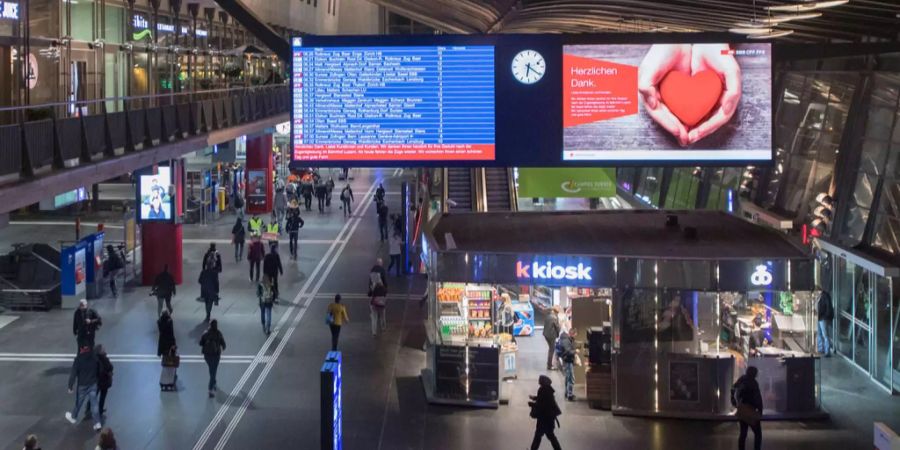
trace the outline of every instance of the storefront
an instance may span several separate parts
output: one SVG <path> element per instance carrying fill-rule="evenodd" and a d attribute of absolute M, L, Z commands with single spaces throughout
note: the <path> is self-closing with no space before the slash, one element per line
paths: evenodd
<path fill-rule="evenodd" d="M 548 351 L 541 325 L 554 306 L 558 307 L 563 328 L 576 328 L 583 365 L 576 368 L 576 397 L 617 414 L 723 419 L 731 416 L 730 387 L 749 365 L 757 366 L 768 418 L 824 417 L 819 395 L 819 361 L 814 352 L 814 264 L 808 254 L 781 235 L 722 213 L 707 211 L 678 212 L 674 217 L 659 211 L 606 212 L 453 214 L 435 219 L 426 232 L 423 254 L 429 276 L 428 357 L 422 379 L 430 402 L 494 407 L 505 402 L 528 401 L 516 397 L 546 370 Z M 560 373 L 551 371 L 557 378 L 558 393 L 563 388 Z M 530 384 L 512 390 L 513 384 L 526 381 Z"/>

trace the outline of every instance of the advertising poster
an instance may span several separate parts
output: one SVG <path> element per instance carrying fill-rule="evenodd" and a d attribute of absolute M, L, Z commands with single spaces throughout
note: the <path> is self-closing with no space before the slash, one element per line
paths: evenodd
<path fill-rule="evenodd" d="M 173 216 L 172 211 L 173 204 L 172 195 L 170 191 L 171 183 L 171 168 L 163 166 L 159 166 L 156 174 L 140 175 L 139 181 L 140 217 L 142 221 L 164 221 L 171 220 Z"/>
<path fill-rule="evenodd" d="M 676 401 L 695 402 L 699 401 L 699 366 L 697 362 L 679 361 L 670 361 L 669 366 L 669 400 Z"/>
<path fill-rule="evenodd" d="M 551 198 L 569 197 L 574 198 L 591 198 L 616 197 L 616 174 L 615 169 L 603 168 L 519 168 L 518 173 L 518 192 L 520 197 Z"/>
<path fill-rule="evenodd" d="M 248 181 L 246 191 L 247 202 L 251 205 L 258 206 L 266 206 L 266 170 L 248 170 Z"/>
<path fill-rule="evenodd" d="M 85 290 L 86 274 L 86 250 L 84 246 L 79 246 L 74 255 L 75 292 L 73 293 L 76 295 L 82 294 Z"/>
<path fill-rule="evenodd" d="M 660 296 L 660 304 L 662 309 L 659 314 L 658 335 L 659 343 L 678 341 L 692 341 L 694 334 L 694 317 L 697 304 L 697 293 L 693 291 L 665 291 Z"/>
<path fill-rule="evenodd" d="M 724 44 L 677 44 L 569 45 L 563 46 L 563 161 L 642 161 L 648 159 L 664 161 L 719 160 L 769 160 L 771 156 L 771 96 L 772 51 L 770 43 Z"/>

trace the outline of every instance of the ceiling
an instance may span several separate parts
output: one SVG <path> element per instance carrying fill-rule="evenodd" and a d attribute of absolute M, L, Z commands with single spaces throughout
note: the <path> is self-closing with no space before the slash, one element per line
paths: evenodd
<path fill-rule="evenodd" d="M 676 0 L 651 1 L 641 0 L 370 0 L 392 12 L 402 15 L 448 33 L 536 33 L 559 32 L 569 33 L 640 32 L 721 32 L 733 27 L 736 22 L 744 22 L 755 18 L 764 18 L 770 14 L 766 7 L 771 6 L 803 4 L 805 0 Z M 900 0 L 852 0 L 845 4 L 815 11 L 823 13 L 820 17 L 783 23 L 777 25 L 776 30 L 792 30 L 793 34 L 780 39 L 794 41 L 846 41 L 855 42 L 871 39 L 897 41 L 900 34 Z M 772 12 L 773 15 L 789 13 Z"/>

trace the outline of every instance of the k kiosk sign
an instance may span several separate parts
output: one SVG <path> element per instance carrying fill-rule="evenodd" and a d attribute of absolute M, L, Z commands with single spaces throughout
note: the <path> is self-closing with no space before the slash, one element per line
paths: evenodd
<path fill-rule="evenodd" d="M 495 283 L 550 286 L 597 287 L 610 287 L 615 286 L 614 258 L 579 256 L 557 256 L 526 254 L 483 254 L 455 252 L 442 252 L 437 254 L 435 272 L 440 275 L 438 281 L 481 283 Z"/>

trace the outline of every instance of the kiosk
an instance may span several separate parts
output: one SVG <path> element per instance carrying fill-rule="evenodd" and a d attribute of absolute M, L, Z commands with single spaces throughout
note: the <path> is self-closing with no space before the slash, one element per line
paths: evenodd
<path fill-rule="evenodd" d="M 582 365 L 576 368 L 576 397 L 588 400 L 592 406 L 611 408 L 614 414 L 720 419 L 734 418 L 729 394 L 732 385 L 749 364 L 758 367 L 767 418 L 823 418 L 819 392 L 819 360 L 814 354 L 815 266 L 807 251 L 776 232 L 717 211 L 597 211 L 582 212 L 446 214 L 433 220 L 425 231 L 422 257 L 429 275 L 428 356 L 422 379 L 429 402 L 495 407 L 505 399 L 502 379 L 535 378 L 545 372 L 548 347 L 539 330 L 547 314 L 558 314 L 563 329 L 576 328 Z M 559 372 L 551 372 L 559 385 L 563 384 Z M 514 311 L 512 325 L 506 309 Z"/>

